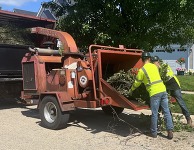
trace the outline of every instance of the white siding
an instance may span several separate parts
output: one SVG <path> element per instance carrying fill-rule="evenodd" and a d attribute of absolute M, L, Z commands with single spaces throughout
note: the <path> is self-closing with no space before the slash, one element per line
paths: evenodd
<path fill-rule="evenodd" d="M 181 57 L 185 58 L 185 64 L 182 65 L 182 68 L 186 68 L 187 70 L 192 69 L 194 69 L 193 67 L 194 65 L 190 65 L 192 64 L 191 63 L 193 64 L 193 60 L 194 56 L 193 58 L 194 53 L 190 53 L 192 52 L 190 51 L 194 49 L 194 46 L 190 47 L 192 46 L 184 46 L 184 48 L 182 48 L 186 51 L 182 51 L 180 48 L 180 45 L 171 45 L 171 47 L 173 50 L 171 53 L 167 52 L 163 52 L 164 48 L 160 47 L 158 47 L 154 48 L 153 54 L 152 52 L 151 55 L 154 56 L 160 56 L 158 57 L 164 61 L 164 62 L 169 64 L 171 67 L 174 73 L 176 74 L 176 68 L 181 67 L 177 62 L 176 64 L 176 60 L 180 58 Z M 192 58 L 191 56 L 192 54 Z"/>

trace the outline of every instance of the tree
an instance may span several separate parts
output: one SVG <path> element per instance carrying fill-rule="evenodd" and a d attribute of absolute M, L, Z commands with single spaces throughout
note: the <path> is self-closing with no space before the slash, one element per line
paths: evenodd
<path fill-rule="evenodd" d="M 75 0 L 76 3 L 73 5 L 68 4 L 64 5 L 60 5 L 56 3 L 52 2 L 44 3 L 42 7 L 50 7 L 59 19 L 58 20 L 57 29 L 68 32 L 73 36 L 77 44 L 81 48 L 85 48 L 92 44 L 98 44 L 116 46 L 122 44 L 129 48 L 140 48 L 148 51 L 152 51 L 153 47 L 159 45 L 168 47 L 169 44 L 175 43 L 183 45 L 189 42 L 193 42 L 194 36 L 194 5 L 193 0 L 124 0 Z"/>

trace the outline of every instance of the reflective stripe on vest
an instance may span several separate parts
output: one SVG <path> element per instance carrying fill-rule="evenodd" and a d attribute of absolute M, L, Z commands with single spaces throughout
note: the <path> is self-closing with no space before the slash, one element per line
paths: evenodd
<path fill-rule="evenodd" d="M 164 81 L 160 80 L 159 80 L 152 82 L 151 82 L 149 77 L 144 67 L 142 67 L 142 71 L 143 71 L 148 80 L 148 84 L 144 85 L 147 87 L 148 86 L 152 86 L 150 85 L 156 84 Z"/>

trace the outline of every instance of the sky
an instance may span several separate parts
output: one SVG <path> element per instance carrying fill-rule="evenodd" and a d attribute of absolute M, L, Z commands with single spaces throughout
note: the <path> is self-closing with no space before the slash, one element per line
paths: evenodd
<path fill-rule="evenodd" d="M 41 6 L 42 1 L 43 2 L 47 2 L 52 0 L 0 0 L 0 6 L 2 10 L 11 11 L 13 11 L 14 7 L 15 8 L 28 11 L 37 12 L 38 12 L 38 11 Z"/>

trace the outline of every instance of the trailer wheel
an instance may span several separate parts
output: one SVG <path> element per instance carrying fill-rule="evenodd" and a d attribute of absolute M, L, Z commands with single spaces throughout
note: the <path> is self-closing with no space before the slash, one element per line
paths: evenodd
<path fill-rule="evenodd" d="M 115 106 L 106 106 L 102 107 L 102 109 L 103 110 L 105 114 L 110 115 L 114 115 L 115 111 L 118 115 L 121 114 L 123 112 L 124 108 L 119 107 Z"/>
<path fill-rule="evenodd" d="M 64 128 L 67 124 L 69 120 L 69 113 L 65 113 L 61 112 L 61 110 L 59 106 L 58 102 L 56 98 L 52 96 L 45 96 L 40 104 L 40 110 L 39 108 L 41 122 L 42 126 L 46 127 L 47 128 L 55 130 Z"/>

